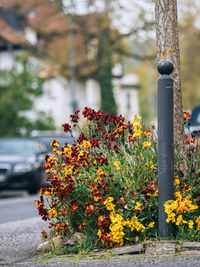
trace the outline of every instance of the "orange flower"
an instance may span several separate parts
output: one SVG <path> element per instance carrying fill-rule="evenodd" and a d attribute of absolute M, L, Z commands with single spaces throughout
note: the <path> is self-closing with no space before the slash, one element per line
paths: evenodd
<path fill-rule="evenodd" d="M 191 114 L 188 112 L 184 112 L 183 116 L 184 120 L 187 120 L 191 118 Z"/>
<path fill-rule="evenodd" d="M 101 196 L 94 196 L 94 201 L 97 202 L 100 200 L 101 200 Z"/>
<path fill-rule="evenodd" d="M 94 214 L 94 206 L 92 205 L 90 205 L 86 208 L 85 213 L 88 214 Z"/>
<path fill-rule="evenodd" d="M 72 200 L 70 203 L 72 207 L 71 206 L 71 211 L 75 212 L 78 208 L 78 201 L 76 200 Z"/>
<path fill-rule="evenodd" d="M 144 131 L 144 135 L 149 136 L 152 134 L 152 130 L 146 129 Z"/>
<path fill-rule="evenodd" d="M 84 222 L 80 224 L 78 228 L 81 230 L 84 230 L 86 227 L 86 222 Z"/>
<path fill-rule="evenodd" d="M 136 141 L 136 137 L 131 136 L 133 135 L 128 135 L 129 142 L 134 141 Z"/>

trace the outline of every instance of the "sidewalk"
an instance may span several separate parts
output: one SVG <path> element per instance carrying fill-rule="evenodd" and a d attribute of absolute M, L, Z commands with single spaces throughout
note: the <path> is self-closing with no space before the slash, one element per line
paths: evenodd
<path fill-rule="evenodd" d="M 185 242 L 181 244 L 177 242 L 165 241 L 160 241 L 162 242 L 148 243 L 143 245 L 139 245 L 127 246 L 110 250 L 100 251 L 95 251 L 86 255 L 75 254 L 71 255 L 64 255 L 49 257 L 49 253 L 43 253 L 35 255 L 33 258 L 25 262 L 17 263 L 13 266 L 27 266 L 33 265 L 34 267 L 43 266 L 85 266 L 117 266 L 144 266 L 153 267 L 157 266 L 161 267 L 165 266 L 170 267 L 179 266 L 183 267 L 187 266 L 194 267 L 200 266 L 200 242 Z"/>

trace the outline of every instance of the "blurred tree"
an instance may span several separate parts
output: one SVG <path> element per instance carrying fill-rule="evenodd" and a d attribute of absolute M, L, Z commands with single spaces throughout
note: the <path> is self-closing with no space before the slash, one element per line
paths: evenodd
<path fill-rule="evenodd" d="M 106 55 L 104 58 L 104 60 L 99 67 L 98 74 L 97 72 L 96 78 L 98 82 L 101 89 L 101 99 L 100 110 L 104 111 L 106 113 L 112 113 L 113 115 L 117 115 L 117 108 L 116 103 L 114 98 L 112 82 L 112 66 L 113 68 L 112 62 L 111 53 L 110 51 L 106 51 Z"/>
<path fill-rule="evenodd" d="M 166 1 L 164 0 L 155 1 L 155 8 L 156 30 L 156 38 L 158 50 L 158 60 L 165 57 L 171 59 L 174 65 L 174 70 L 172 74 L 174 81 L 174 140 L 175 144 L 179 146 L 179 152 L 184 164 L 184 169 L 186 172 L 186 155 L 184 137 L 183 105 L 182 98 L 181 77 L 180 55 L 179 46 L 178 25 L 177 16 L 177 0 L 170 0 Z"/>
<path fill-rule="evenodd" d="M 118 16 L 122 11 L 123 8 L 119 0 L 112 1 L 105 0 L 101 1 L 95 0 L 86 0 L 81 3 L 85 7 L 80 10 L 79 1 L 75 0 L 64 1 L 60 0 L 46 0 L 42 1 L 36 0 L 11 0 L 7 3 L 3 0 L 3 4 L 7 5 L 7 8 L 14 8 L 22 17 L 26 19 L 26 23 L 37 33 L 38 39 L 37 50 L 32 49 L 32 51 L 43 56 L 51 60 L 54 70 L 58 72 L 64 77 L 68 79 L 80 79 L 85 80 L 89 78 L 96 79 L 99 83 L 101 91 L 101 106 L 105 112 L 115 112 L 116 108 L 112 90 L 112 73 L 111 69 L 116 60 L 121 56 L 131 57 L 140 60 L 148 58 L 154 58 L 150 52 L 145 53 L 133 52 L 132 48 L 128 51 L 127 46 L 122 44 L 131 36 L 132 40 L 140 38 L 139 34 L 146 36 L 148 32 L 152 30 L 153 21 L 145 15 L 144 8 L 135 1 L 126 6 L 126 17 L 132 6 L 134 11 L 135 18 L 130 27 L 123 28 L 123 30 L 117 29 L 113 22 L 118 10 Z M 102 103 L 107 103 L 112 99 L 109 105 Z M 25 48 L 30 48 L 28 45 L 24 45 Z M 103 71 L 104 65 L 107 71 Z M 118 17 L 115 21 L 119 21 Z"/>
<path fill-rule="evenodd" d="M 150 62 L 148 61 L 149 62 L 144 61 L 143 63 L 138 65 L 135 70 L 139 78 L 140 82 L 140 89 L 138 92 L 139 100 L 141 108 L 140 113 L 142 117 L 142 120 L 146 127 L 151 127 L 151 122 L 155 122 L 156 121 L 157 113 L 156 115 L 157 107 L 157 102 L 156 104 L 157 98 L 157 90 L 156 85 L 157 77 L 156 66 Z"/>
<path fill-rule="evenodd" d="M 15 66 L 10 70 L 1 70 L 0 73 L 1 77 L 0 82 L 0 115 L 1 119 L 0 136 L 11 136 L 25 134 L 29 134 L 34 129 L 40 130 L 55 129 L 53 121 L 51 117 L 43 113 L 41 118 L 41 113 L 38 113 L 38 118 L 34 120 L 29 119 L 26 115 L 26 111 L 31 111 L 33 107 L 34 99 L 42 95 L 43 80 L 30 70 L 28 66 L 27 59 L 17 57 Z"/>
<path fill-rule="evenodd" d="M 200 28 L 195 25 L 195 21 L 197 17 L 194 13 L 189 13 L 184 15 L 184 19 L 180 25 L 180 38 L 181 58 L 182 74 L 183 96 L 184 110 L 192 110 L 200 101 L 200 96 L 199 92 L 200 86 L 200 77 L 199 73 L 200 67 L 200 56 L 198 52 L 200 45 Z"/>

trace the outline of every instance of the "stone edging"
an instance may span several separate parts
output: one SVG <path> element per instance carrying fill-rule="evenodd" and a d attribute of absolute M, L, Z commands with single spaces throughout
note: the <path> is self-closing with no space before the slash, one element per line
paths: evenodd
<path fill-rule="evenodd" d="M 176 241 L 169 241 L 163 240 L 165 241 L 152 242 L 141 244 L 127 246 L 115 248 L 107 250 L 94 250 L 93 252 L 97 255 L 137 255 L 141 254 L 149 256 L 153 255 L 171 255 L 175 254 L 186 255 L 194 254 L 196 255 L 200 255 L 200 242 L 183 242 L 183 243 Z M 69 243 L 63 242 L 57 237 L 52 240 L 55 248 L 62 247 L 68 245 L 73 245 L 74 239 L 72 243 L 68 242 Z M 38 248 L 38 251 L 46 251 L 50 250 L 50 246 L 48 241 L 44 243 L 40 244 Z"/>

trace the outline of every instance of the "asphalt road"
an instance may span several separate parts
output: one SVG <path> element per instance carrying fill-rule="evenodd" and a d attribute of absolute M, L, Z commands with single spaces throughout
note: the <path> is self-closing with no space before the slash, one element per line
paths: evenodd
<path fill-rule="evenodd" d="M 16 192 L 12 191 L 13 192 L 1 192 L 0 195 L 0 223 L 4 223 L 8 222 L 21 220 L 29 218 L 38 216 L 38 213 L 36 208 L 34 205 L 34 201 L 39 198 L 38 195 L 29 196 L 26 192 L 20 191 Z"/>
<path fill-rule="evenodd" d="M 38 216 L 36 208 L 34 206 L 34 200 L 38 199 L 38 195 L 30 196 L 23 192 L 0 193 L 0 266 L 19 267 L 21 266 L 26 267 L 32 266 L 36 267 L 43 266 L 60 267 L 65 266 L 94 267 L 98 266 L 105 267 L 109 266 L 120 267 L 122 266 L 127 267 L 131 266 L 158 267 L 180 267 L 200 267 L 200 256 L 194 256 L 187 257 L 183 256 L 163 257 L 152 257 L 150 258 L 140 257 L 128 260 L 124 258 L 116 259 L 87 261 L 71 262 L 64 256 L 66 258 L 55 257 L 41 261 L 39 259 L 44 258 L 44 255 L 40 255 L 35 251 L 41 242 L 40 235 L 41 229 L 47 228 L 47 223 L 43 222 L 39 216 Z"/>
<path fill-rule="evenodd" d="M 1 192 L 0 195 L 0 266 L 15 266 L 14 263 L 18 261 L 22 261 L 27 260 L 33 257 L 38 246 L 41 242 L 40 233 L 43 228 L 47 227 L 47 224 L 40 219 L 42 218 L 38 215 L 37 210 L 34 205 L 34 200 L 38 199 L 38 195 L 29 196 L 25 192 Z"/>

